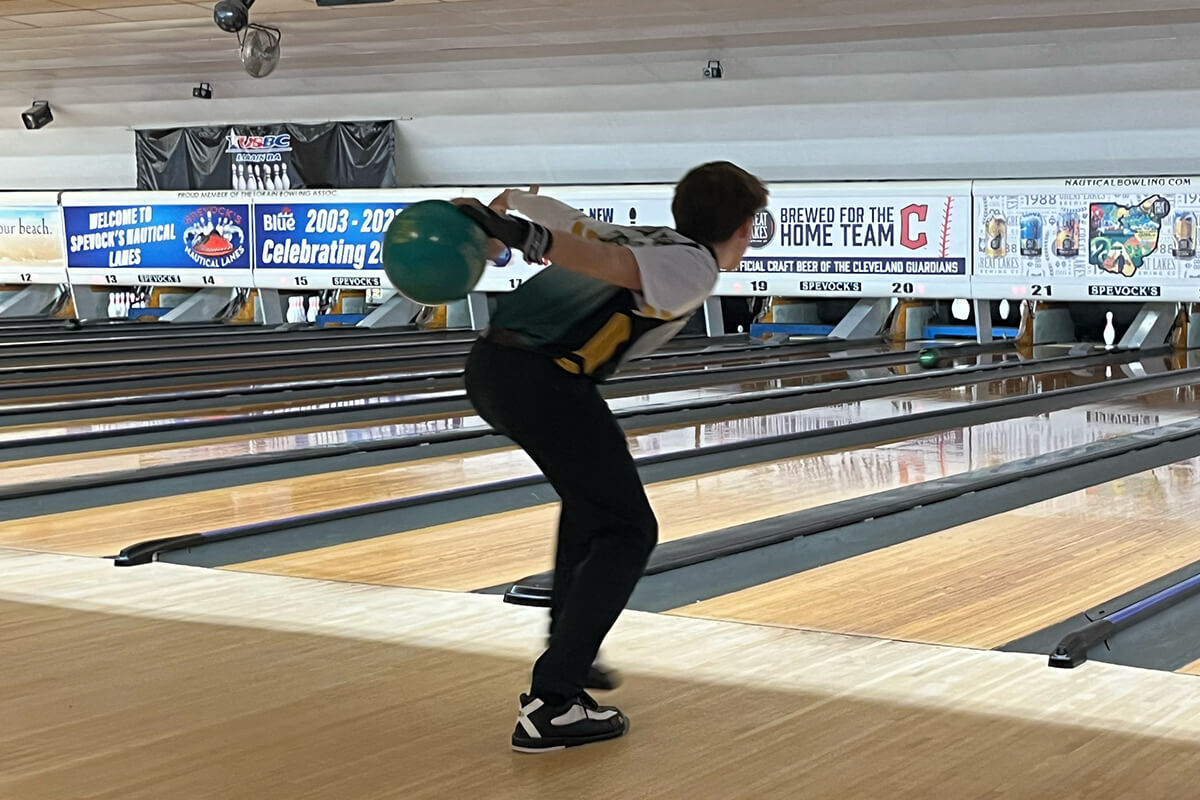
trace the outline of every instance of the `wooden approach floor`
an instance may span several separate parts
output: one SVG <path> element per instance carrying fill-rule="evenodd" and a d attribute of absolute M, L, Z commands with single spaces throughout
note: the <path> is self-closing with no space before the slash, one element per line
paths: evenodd
<path fill-rule="evenodd" d="M 121 571 L 98 559 L 0 550 L 0 655 L 7 667 L 0 673 L 0 796 L 8 800 L 219 800 L 605 798 L 886 798 L 890 800 L 1193 797 L 1200 752 L 1200 685 L 1195 677 L 1091 662 L 1074 671 L 1051 670 L 1043 658 L 661 615 L 626 613 L 609 639 L 608 657 L 626 670 L 628 683 L 612 696 L 633 718 L 633 732 L 622 740 L 549 755 L 525 756 L 507 749 L 517 698 L 544 631 L 544 612 L 504 605 L 495 597 L 345 584 L 155 564 Z"/>

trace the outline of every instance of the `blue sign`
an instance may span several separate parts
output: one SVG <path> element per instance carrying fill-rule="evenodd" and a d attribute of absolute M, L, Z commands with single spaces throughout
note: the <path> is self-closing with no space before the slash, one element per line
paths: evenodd
<path fill-rule="evenodd" d="M 188 269 L 248 269 L 252 266 L 248 234 L 249 205 L 184 205 L 140 205 L 63 207 L 63 213 L 67 247 L 67 265 L 72 268 L 112 269 L 127 268 Z"/>
<path fill-rule="evenodd" d="M 308 203 L 264 205 L 255 204 L 255 239 L 256 265 L 257 269 L 350 270 L 382 269 L 382 248 L 384 235 L 395 215 L 409 204 L 393 201 L 370 203 Z"/>

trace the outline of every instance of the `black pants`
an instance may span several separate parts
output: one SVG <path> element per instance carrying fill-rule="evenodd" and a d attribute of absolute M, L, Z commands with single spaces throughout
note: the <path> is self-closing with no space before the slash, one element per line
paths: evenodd
<path fill-rule="evenodd" d="M 549 645 L 534 667 L 531 693 L 554 705 L 579 694 L 603 640 L 627 603 L 657 541 L 657 524 L 622 431 L 592 380 L 566 373 L 544 355 L 498 345 L 483 338 L 475 343 L 467 362 L 465 378 L 467 393 L 481 418 L 522 447 L 541 470 L 561 498 L 554 576 Z"/>

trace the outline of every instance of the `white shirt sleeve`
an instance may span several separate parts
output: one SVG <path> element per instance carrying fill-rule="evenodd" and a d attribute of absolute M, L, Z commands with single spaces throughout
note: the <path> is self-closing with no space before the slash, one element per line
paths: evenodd
<path fill-rule="evenodd" d="M 629 248 L 637 260 L 642 284 L 642 294 L 648 312 L 665 319 L 675 318 L 691 312 L 701 305 L 715 287 L 719 272 L 716 262 L 707 250 L 685 245 L 672 246 L 635 246 Z"/>
<path fill-rule="evenodd" d="M 719 269 L 711 254 L 706 250 L 691 245 L 632 244 L 627 247 L 634 255 L 638 264 L 642 285 L 641 295 L 647 312 L 658 318 L 671 319 L 687 314 L 699 307 L 715 287 Z M 509 204 L 511 209 L 552 230 L 587 237 L 591 234 L 594 238 L 616 244 L 641 238 L 629 229 L 594 219 L 581 211 L 553 198 L 521 191 L 512 193 Z"/>

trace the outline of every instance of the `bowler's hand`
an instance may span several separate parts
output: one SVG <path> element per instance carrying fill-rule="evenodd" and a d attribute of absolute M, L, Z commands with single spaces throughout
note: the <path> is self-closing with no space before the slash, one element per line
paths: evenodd
<path fill-rule="evenodd" d="M 508 246 L 496 238 L 488 238 L 488 246 L 487 257 L 494 262 L 505 252 Z M 465 197 L 463 198 L 454 198 L 450 202 L 457 206 L 473 206 L 482 209 L 484 208 L 481 202 L 474 198 Z"/>
<path fill-rule="evenodd" d="M 511 201 L 513 192 L 526 191 L 518 189 L 506 189 L 497 196 L 489 205 L 490 208 L 498 213 L 505 213 L 510 210 L 512 206 Z M 539 189 L 538 185 L 534 184 L 527 190 L 531 194 L 537 194 Z"/>

